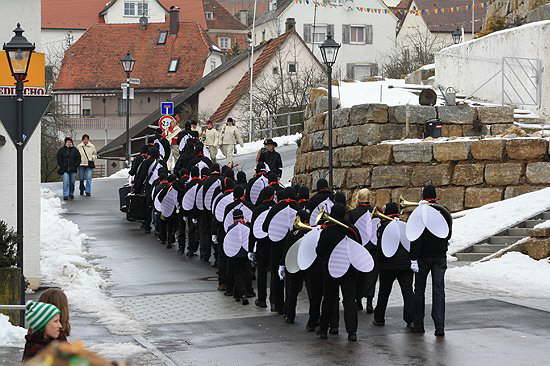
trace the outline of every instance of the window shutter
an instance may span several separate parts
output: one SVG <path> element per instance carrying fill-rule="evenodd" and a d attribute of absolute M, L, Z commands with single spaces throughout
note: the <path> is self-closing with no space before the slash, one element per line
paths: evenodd
<path fill-rule="evenodd" d="M 334 24 L 329 24 L 327 27 L 327 36 L 329 32 L 332 36 L 334 40 L 335 39 L 334 26 Z"/>
<path fill-rule="evenodd" d="M 342 25 L 342 43 L 345 44 L 349 44 L 350 42 L 350 25 L 344 25 L 346 24 Z"/>
<path fill-rule="evenodd" d="M 311 43 L 312 41 L 312 36 L 311 31 L 312 33 L 312 28 L 311 24 L 304 24 L 303 38 L 305 43 Z"/>
<path fill-rule="evenodd" d="M 350 63 L 347 63 L 346 66 L 346 77 L 348 80 L 352 80 L 354 79 L 354 75 L 353 68 L 354 64 Z"/>
<path fill-rule="evenodd" d="M 372 44 L 373 42 L 373 26 L 371 25 L 365 25 L 365 37 L 366 44 Z"/>

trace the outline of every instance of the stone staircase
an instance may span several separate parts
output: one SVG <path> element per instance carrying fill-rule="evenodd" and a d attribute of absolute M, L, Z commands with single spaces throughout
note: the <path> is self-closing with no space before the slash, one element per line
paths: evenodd
<path fill-rule="evenodd" d="M 519 240 L 528 236 L 529 230 L 538 224 L 547 220 L 550 220 L 550 211 L 546 211 L 515 226 L 507 229 L 495 235 L 490 237 L 481 243 L 476 244 L 453 255 L 460 261 L 467 261 L 471 262 L 480 260 L 492 254 L 513 244 Z"/>

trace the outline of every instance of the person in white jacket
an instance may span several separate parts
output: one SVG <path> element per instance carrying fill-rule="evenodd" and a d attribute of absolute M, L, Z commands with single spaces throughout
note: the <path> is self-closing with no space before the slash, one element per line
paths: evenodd
<path fill-rule="evenodd" d="M 203 134 L 201 137 L 203 140 L 204 146 L 208 149 L 210 156 L 211 161 L 215 164 L 217 163 L 216 158 L 219 142 L 219 134 L 211 121 L 207 121 L 207 127 L 202 130 Z"/>
<path fill-rule="evenodd" d="M 244 146 L 241 134 L 236 127 L 232 118 L 228 118 L 226 123 L 221 132 L 221 140 L 220 142 L 222 151 L 226 158 L 228 167 L 233 165 L 234 150 L 237 143 L 242 147 Z"/>
<path fill-rule="evenodd" d="M 91 196 L 92 179 L 93 175 L 93 170 L 95 167 L 95 161 L 97 157 L 97 153 L 95 147 L 90 141 L 89 135 L 85 134 L 82 137 L 82 141 L 77 147 L 81 157 L 81 162 L 79 168 L 78 174 L 80 178 L 80 195 L 83 196 L 85 192 L 87 198 Z"/>

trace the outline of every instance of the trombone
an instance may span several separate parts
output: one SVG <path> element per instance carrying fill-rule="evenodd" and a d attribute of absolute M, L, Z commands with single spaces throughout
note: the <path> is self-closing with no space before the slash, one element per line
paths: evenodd
<path fill-rule="evenodd" d="M 293 226 L 294 230 L 312 230 L 315 228 L 302 222 L 299 216 L 296 216 Z"/>
<path fill-rule="evenodd" d="M 350 229 L 351 228 L 347 225 L 335 219 L 328 214 L 326 212 L 324 208 L 322 208 L 316 218 L 315 224 L 316 223 L 317 224 L 321 221 L 328 221 L 345 228 Z"/>
<path fill-rule="evenodd" d="M 414 206 L 418 206 L 419 204 L 418 202 L 414 202 L 405 200 L 403 196 L 404 195 L 400 195 L 399 200 L 399 204 L 401 208 L 411 207 Z"/>
<path fill-rule="evenodd" d="M 382 213 L 375 207 L 372 212 L 371 215 L 372 217 L 376 217 L 387 220 L 392 221 L 396 219 Z"/>

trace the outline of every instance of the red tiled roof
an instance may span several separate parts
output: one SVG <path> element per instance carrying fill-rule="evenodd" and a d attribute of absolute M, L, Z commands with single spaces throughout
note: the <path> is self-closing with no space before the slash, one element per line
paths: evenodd
<path fill-rule="evenodd" d="M 99 23 L 103 23 L 103 19 L 99 16 L 99 12 L 105 7 L 107 0 L 41 0 L 41 14 L 42 28 L 67 29 L 87 29 L 93 25 Z"/>
<path fill-rule="evenodd" d="M 224 7 L 216 0 L 203 0 L 204 11 L 213 12 L 214 16 L 213 20 L 206 19 L 207 28 L 210 29 L 239 30 L 245 30 L 248 28 L 237 19 Z"/>
<path fill-rule="evenodd" d="M 221 122 L 235 106 L 244 94 L 248 91 L 250 84 L 250 77 L 249 72 L 246 72 L 237 85 L 233 89 L 210 118 L 210 120 L 216 123 Z M 276 52 L 289 36 L 289 35 L 295 33 L 293 29 L 276 38 L 270 40 L 265 44 L 262 52 L 254 63 L 254 77 L 260 74 L 268 64 L 276 53 Z"/>
<path fill-rule="evenodd" d="M 224 6 L 231 14 L 235 14 L 242 10 L 249 10 L 250 14 L 253 12 L 254 0 L 219 0 L 222 6 Z M 257 17 L 264 14 L 268 9 L 268 4 L 269 0 L 257 0 L 256 10 L 257 14 Z"/>
<path fill-rule="evenodd" d="M 171 6 L 176 6 L 180 8 L 180 21 L 187 22 L 192 22 L 199 23 L 206 30 L 207 26 L 205 18 L 203 3 L 203 0 L 160 0 L 161 4 L 167 9 L 170 9 Z"/>
<path fill-rule="evenodd" d="M 126 78 L 119 61 L 129 49 L 136 62 L 132 77 L 141 78 L 141 83 L 137 88 L 176 88 L 183 89 L 194 83 L 202 77 L 204 65 L 209 53 L 210 41 L 197 23 L 181 22 L 178 36 L 169 35 L 165 45 L 157 45 L 160 30 L 168 31 L 168 23 L 157 23 L 149 24 L 145 30 L 138 24 L 98 24 L 93 26 L 66 52 L 58 79 L 53 90 L 120 89 L 120 83 Z M 180 57 L 177 72 L 168 72 L 169 63 L 173 57 Z"/>

